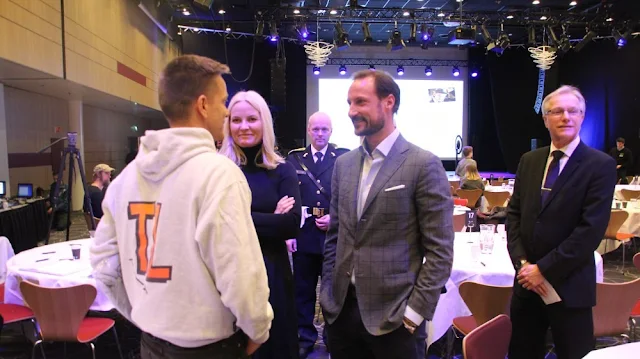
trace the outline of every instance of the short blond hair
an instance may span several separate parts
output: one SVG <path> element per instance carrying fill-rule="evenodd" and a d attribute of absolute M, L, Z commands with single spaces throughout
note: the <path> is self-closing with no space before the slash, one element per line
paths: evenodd
<path fill-rule="evenodd" d="M 246 102 L 254 108 L 259 114 L 262 122 L 263 130 L 262 147 L 258 154 L 262 156 L 262 162 L 256 161 L 256 165 L 268 169 L 275 169 L 281 163 L 285 162 L 282 156 L 277 153 L 275 149 L 277 145 L 274 131 L 272 115 L 264 98 L 256 92 L 252 91 L 240 91 L 233 96 L 228 105 L 229 115 L 225 120 L 224 129 L 224 138 L 220 152 L 232 160 L 239 166 L 246 165 L 248 160 L 242 150 L 233 140 L 230 129 L 230 120 L 232 116 L 234 106 L 240 102 Z"/>
<path fill-rule="evenodd" d="M 578 88 L 574 86 L 567 85 L 563 85 L 547 95 L 544 99 L 542 103 L 542 112 L 545 116 L 549 110 L 548 108 L 548 104 L 551 99 L 556 96 L 565 94 L 569 94 L 573 95 L 579 100 L 580 104 L 580 109 L 584 115 L 586 111 L 586 102 L 583 96 Z"/>

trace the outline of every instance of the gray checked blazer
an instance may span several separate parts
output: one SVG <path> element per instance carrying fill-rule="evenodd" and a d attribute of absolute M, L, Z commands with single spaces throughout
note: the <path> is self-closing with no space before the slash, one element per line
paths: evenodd
<path fill-rule="evenodd" d="M 362 148 L 355 149 L 337 159 L 332 178 L 331 218 L 325 244 L 320 300 L 325 317 L 332 324 L 341 312 L 350 283 L 351 271 L 355 271 L 355 289 L 361 317 L 368 332 L 377 336 L 391 332 L 401 326 L 407 304 L 427 320 L 432 319 L 441 291 L 450 275 L 453 257 L 454 232 L 452 223 L 453 207 L 449 184 L 442 164 L 438 157 L 406 141 L 403 137 L 399 136 L 386 158 L 372 185 L 362 212 L 361 219 L 357 219 L 357 197 L 364 158 Z"/>

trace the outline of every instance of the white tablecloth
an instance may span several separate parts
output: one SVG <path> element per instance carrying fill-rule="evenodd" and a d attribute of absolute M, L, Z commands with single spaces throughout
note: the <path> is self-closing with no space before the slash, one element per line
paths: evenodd
<path fill-rule="evenodd" d="M 640 342 L 634 342 L 636 343 L 631 343 L 609 347 L 601 349 L 595 350 L 586 355 L 583 359 L 635 359 L 640 357 Z"/>
<path fill-rule="evenodd" d="M 96 287 L 96 282 L 91 275 L 92 271 L 89 259 L 89 250 L 91 239 L 84 239 L 52 244 L 35 248 L 21 252 L 10 259 L 7 263 L 7 278 L 5 284 L 5 303 L 24 304 L 19 287 L 18 275 L 24 280 L 38 281 L 40 286 L 53 288 L 66 287 L 83 284 L 90 284 Z M 99 290 L 90 310 L 107 311 L 113 309 L 113 305 Z M 68 260 L 72 258 L 71 244 L 79 244 L 81 248 L 80 260 Z"/>
<path fill-rule="evenodd" d="M 454 256 L 452 272 L 446 286 L 447 292 L 441 296 L 435 311 L 433 320 L 429 323 L 428 334 L 428 346 L 444 335 L 456 317 L 471 315 L 471 313 L 460 296 L 458 290 L 458 285 L 465 281 L 470 281 L 499 286 L 513 286 L 515 271 L 511 262 L 505 240 L 501 238 L 497 233 L 492 255 L 480 255 L 479 260 L 474 262 L 471 257 L 471 241 L 477 245 L 479 238 L 479 233 L 456 233 L 454 245 Z M 603 282 L 603 273 L 602 258 L 598 253 L 594 253 L 596 264 L 596 282 Z"/>

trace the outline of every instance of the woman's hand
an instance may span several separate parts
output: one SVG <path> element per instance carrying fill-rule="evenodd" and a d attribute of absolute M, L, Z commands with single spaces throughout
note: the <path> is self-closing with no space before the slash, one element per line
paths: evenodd
<path fill-rule="evenodd" d="M 295 199 L 293 197 L 285 196 L 281 198 L 277 204 L 276 210 L 273 212 L 276 214 L 285 214 L 289 212 L 293 207 L 295 203 Z"/>

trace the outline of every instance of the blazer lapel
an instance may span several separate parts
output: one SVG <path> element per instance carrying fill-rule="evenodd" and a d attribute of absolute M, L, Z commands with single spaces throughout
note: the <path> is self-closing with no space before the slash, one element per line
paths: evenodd
<path fill-rule="evenodd" d="M 357 150 L 349 153 L 344 156 L 353 155 L 353 161 L 348 161 L 349 165 L 347 172 L 347 176 L 345 176 L 348 190 L 353 192 L 349 193 L 347 198 L 350 200 L 349 209 L 349 213 L 351 216 L 351 222 L 356 226 L 359 219 L 357 213 L 358 196 L 360 188 L 360 178 L 362 171 L 364 160 L 361 147 Z"/>
<path fill-rule="evenodd" d="M 579 166 L 583 156 L 584 152 L 584 145 L 581 141 L 574 152 L 568 160 L 559 176 L 554 184 L 551 192 L 548 199 L 542 207 L 541 212 L 545 210 L 552 201 L 561 190 L 568 180 Z"/>
<path fill-rule="evenodd" d="M 409 148 L 408 143 L 400 134 L 387 156 L 384 160 L 382 166 L 377 174 L 369 192 L 365 203 L 362 212 L 364 214 L 375 198 L 391 177 L 399 168 L 406 159 L 406 153 Z"/>
<path fill-rule="evenodd" d="M 533 186 L 532 194 L 533 194 L 531 202 L 533 206 L 534 213 L 540 213 L 542 200 L 541 195 L 541 190 L 542 184 L 544 180 L 543 177 L 545 172 L 546 166 L 547 161 L 549 156 L 550 147 L 547 147 L 547 150 L 541 152 L 539 157 L 535 159 L 534 167 L 532 173 L 536 174 L 532 178 L 531 186 Z"/>

